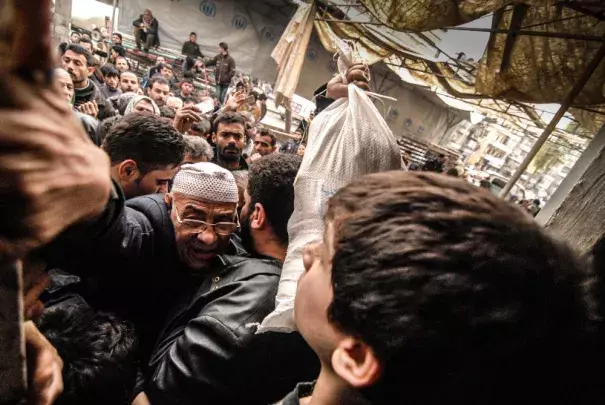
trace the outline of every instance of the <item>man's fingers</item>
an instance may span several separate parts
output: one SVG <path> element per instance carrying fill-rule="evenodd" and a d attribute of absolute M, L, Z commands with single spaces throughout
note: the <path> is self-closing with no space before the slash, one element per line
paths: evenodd
<path fill-rule="evenodd" d="M 370 87 L 367 82 L 363 81 L 354 81 L 353 83 L 358 87 L 363 90 L 368 91 L 370 91 Z"/>

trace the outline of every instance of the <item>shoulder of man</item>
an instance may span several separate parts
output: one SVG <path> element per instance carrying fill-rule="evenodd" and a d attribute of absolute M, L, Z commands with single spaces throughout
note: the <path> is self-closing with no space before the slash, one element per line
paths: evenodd
<path fill-rule="evenodd" d="M 146 195 L 130 199 L 126 201 L 126 206 L 139 212 L 146 216 L 153 224 L 172 227 L 168 207 L 164 199 L 164 194 L 154 194 L 152 195 Z"/>
<path fill-rule="evenodd" d="M 253 276 L 264 274 L 280 277 L 282 269 L 283 263 L 279 260 L 268 258 L 256 258 L 228 255 L 221 255 L 220 258 L 227 271 L 238 273 L 234 280 L 243 279 Z"/>

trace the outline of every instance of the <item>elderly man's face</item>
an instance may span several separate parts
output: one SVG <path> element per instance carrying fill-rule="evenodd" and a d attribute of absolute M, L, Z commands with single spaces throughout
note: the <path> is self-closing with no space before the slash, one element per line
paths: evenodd
<path fill-rule="evenodd" d="M 144 100 L 140 100 L 135 106 L 134 109 L 134 113 L 139 114 L 155 114 L 154 108 L 153 107 L 151 103 L 147 100 L 143 99 Z"/>
<path fill-rule="evenodd" d="M 177 250 L 181 261 L 193 270 L 200 270 L 206 267 L 217 255 L 225 253 L 228 247 L 231 235 L 238 227 L 238 222 L 235 203 L 213 203 L 179 193 L 166 194 L 166 201 L 171 208 L 171 219 L 174 227 Z"/>
<path fill-rule="evenodd" d="M 66 100 L 71 104 L 74 94 L 74 85 L 71 76 L 66 71 L 61 69 L 55 71 L 54 79 L 55 85 L 59 90 Z"/>

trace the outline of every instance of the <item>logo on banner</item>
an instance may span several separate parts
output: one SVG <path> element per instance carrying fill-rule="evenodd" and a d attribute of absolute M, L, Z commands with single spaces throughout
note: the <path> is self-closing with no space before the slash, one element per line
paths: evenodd
<path fill-rule="evenodd" d="M 389 110 L 388 115 L 388 120 L 396 120 L 399 115 L 399 111 L 396 109 L 393 108 Z"/>
<path fill-rule="evenodd" d="M 216 13 L 216 8 L 215 4 L 211 1 L 202 1 L 199 6 L 199 9 L 201 13 L 208 17 L 215 17 Z"/>
<path fill-rule="evenodd" d="M 331 60 L 328 64 L 328 66 L 327 66 L 330 72 L 335 73 L 336 73 L 337 69 L 337 62 L 333 60 Z"/>
<path fill-rule="evenodd" d="M 275 32 L 274 31 L 272 27 L 264 27 L 261 31 L 261 38 L 268 42 L 275 42 L 276 38 Z"/>
<path fill-rule="evenodd" d="M 405 128 L 410 128 L 412 126 L 413 122 L 411 118 L 408 118 L 404 120 L 404 124 L 403 122 Z"/>
<path fill-rule="evenodd" d="M 426 129 L 423 125 L 420 125 L 417 130 L 417 133 L 421 135 L 423 135 L 425 133 Z"/>
<path fill-rule="evenodd" d="M 247 28 L 248 24 L 248 20 L 245 16 L 240 14 L 236 14 L 233 19 L 232 21 L 232 25 L 235 29 L 240 30 L 244 30 Z"/>
<path fill-rule="evenodd" d="M 313 61 L 317 60 L 318 56 L 318 54 L 317 50 L 313 48 L 309 48 L 307 52 L 306 56 L 309 61 Z"/>

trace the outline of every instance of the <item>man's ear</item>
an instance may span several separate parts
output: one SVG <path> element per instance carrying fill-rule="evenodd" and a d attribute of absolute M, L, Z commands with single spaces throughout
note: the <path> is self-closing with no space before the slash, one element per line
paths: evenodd
<path fill-rule="evenodd" d="M 256 203 L 253 212 L 250 213 L 250 227 L 253 229 L 261 229 L 268 224 L 267 219 L 266 212 L 263 207 L 261 203 Z"/>
<path fill-rule="evenodd" d="M 212 135 L 212 141 L 215 145 L 217 142 L 217 137 L 216 133 L 213 132 Z"/>
<path fill-rule="evenodd" d="M 359 340 L 350 337 L 346 337 L 340 341 L 333 353 L 331 359 L 333 370 L 350 386 L 357 389 L 368 387 L 374 384 L 380 376 L 382 368 L 379 361 L 371 347 Z"/>
<path fill-rule="evenodd" d="M 88 73 L 89 76 L 94 73 L 95 68 L 93 67 L 87 67 Z"/>
<path fill-rule="evenodd" d="M 275 153 L 277 149 L 277 146 L 274 146 L 272 149 L 272 153 Z"/>
<path fill-rule="evenodd" d="M 137 163 L 131 159 L 127 159 L 119 164 L 118 169 L 118 174 L 121 181 L 129 182 L 135 179 L 139 178 L 140 174 Z"/>
<path fill-rule="evenodd" d="M 164 196 L 165 203 L 166 203 L 169 209 L 173 208 L 172 207 L 172 203 L 173 199 L 171 193 L 165 193 Z"/>

